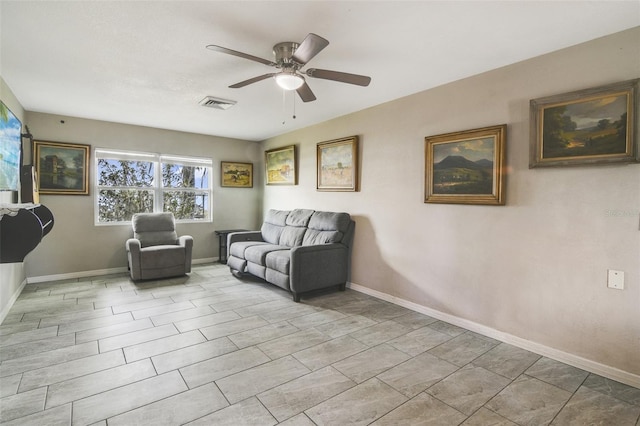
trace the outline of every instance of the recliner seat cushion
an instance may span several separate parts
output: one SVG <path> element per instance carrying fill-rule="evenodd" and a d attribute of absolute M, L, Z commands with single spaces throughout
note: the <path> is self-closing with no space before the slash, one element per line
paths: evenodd
<path fill-rule="evenodd" d="M 273 251 L 287 249 L 287 247 L 283 246 L 268 244 L 263 244 L 261 245 L 257 245 L 251 246 L 246 249 L 244 253 L 245 259 L 249 262 L 262 266 L 266 266 L 266 261 L 265 261 L 267 254 Z"/>
<path fill-rule="evenodd" d="M 180 246 L 168 245 L 158 245 L 140 249 L 140 254 L 141 262 L 144 266 L 144 269 L 154 269 L 167 268 L 180 265 L 184 268 L 186 257 L 184 248 Z"/>
<path fill-rule="evenodd" d="M 269 269 L 274 270 L 286 275 L 289 275 L 290 269 L 291 250 L 278 250 L 269 252 L 266 256 L 266 267 Z"/>
<path fill-rule="evenodd" d="M 238 258 L 245 259 L 245 252 L 248 247 L 259 245 L 270 245 L 269 243 L 257 241 L 239 241 L 233 243 L 229 249 L 229 256 L 234 256 Z"/>

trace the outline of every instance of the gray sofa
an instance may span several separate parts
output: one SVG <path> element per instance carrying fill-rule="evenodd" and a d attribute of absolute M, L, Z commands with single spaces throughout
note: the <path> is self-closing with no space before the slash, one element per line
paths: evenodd
<path fill-rule="evenodd" d="M 241 232 L 228 235 L 228 246 L 229 254 L 227 264 L 235 275 L 248 273 L 291 292 L 295 302 L 299 302 L 302 293 L 324 288 L 336 286 L 344 291 L 350 272 L 350 255 L 355 227 L 355 223 L 347 213 L 328 212 L 300 209 L 285 211 L 272 209 L 267 212 L 260 231 Z"/>

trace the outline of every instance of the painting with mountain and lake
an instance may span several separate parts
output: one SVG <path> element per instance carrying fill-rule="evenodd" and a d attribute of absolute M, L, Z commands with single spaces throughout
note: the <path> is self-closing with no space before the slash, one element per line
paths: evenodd
<path fill-rule="evenodd" d="M 502 191 L 502 166 L 504 155 L 504 146 L 506 135 L 506 125 L 501 125 L 434 136 L 425 138 L 426 168 L 426 181 L 425 202 L 473 204 L 503 204 Z"/>
<path fill-rule="evenodd" d="M 639 79 L 611 85 L 532 100 L 531 105 L 532 146 L 531 150 L 530 167 L 543 166 L 572 165 L 612 162 L 628 162 L 640 160 L 638 153 L 638 143 L 634 141 L 634 118 L 637 113 L 634 109 L 634 99 L 638 98 L 637 88 Z"/>
<path fill-rule="evenodd" d="M 493 159 L 495 155 L 495 144 L 493 138 L 482 138 L 468 141 L 438 144 L 433 147 L 434 153 L 434 171 L 433 194 L 493 194 Z"/>

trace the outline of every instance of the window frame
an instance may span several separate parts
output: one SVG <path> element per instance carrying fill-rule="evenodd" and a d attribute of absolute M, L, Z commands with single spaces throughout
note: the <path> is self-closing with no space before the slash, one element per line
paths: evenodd
<path fill-rule="evenodd" d="M 170 191 L 194 192 L 208 195 L 207 207 L 209 214 L 207 219 L 175 219 L 177 223 L 213 223 L 213 159 L 205 157 L 197 157 L 165 154 L 104 148 L 94 148 L 94 165 L 95 175 L 92 182 L 94 189 L 94 226 L 130 225 L 132 221 L 118 221 L 100 222 L 100 216 L 99 203 L 100 191 L 105 189 L 118 190 L 131 190 L 148 191 L 153 193 L 153 212 L 159 213 L 164 211 L 164 193 Z M 100 159 L 138 161 L 144 161 L 153 163 L 153 182 L 151 186 L 147 187 L 112 186 L 105 186 L 99 185 L 99 171 L 98 164 Z M 162 180 L 162 163 L 187 166 L 204 167 L 208 168 L 207 189 L 193 188 L 186 188 L 164 187 Z"/>

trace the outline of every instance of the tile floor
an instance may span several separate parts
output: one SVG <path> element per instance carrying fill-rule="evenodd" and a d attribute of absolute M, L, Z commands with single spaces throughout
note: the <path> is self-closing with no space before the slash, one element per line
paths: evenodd
<path fill-rule="evenodd" d="M 640 426 L 640 390 L 621 384 L 354 291 L 328 292 L 294 303 L 284 290 L 252 280 L 238 280 L 222 265 L 201 265 L 188 277 L 134 284 L 124 275 L 27 285 L 0 328 L 0 422 L 4 425 L 272 425 L 583 425 Z"/>

